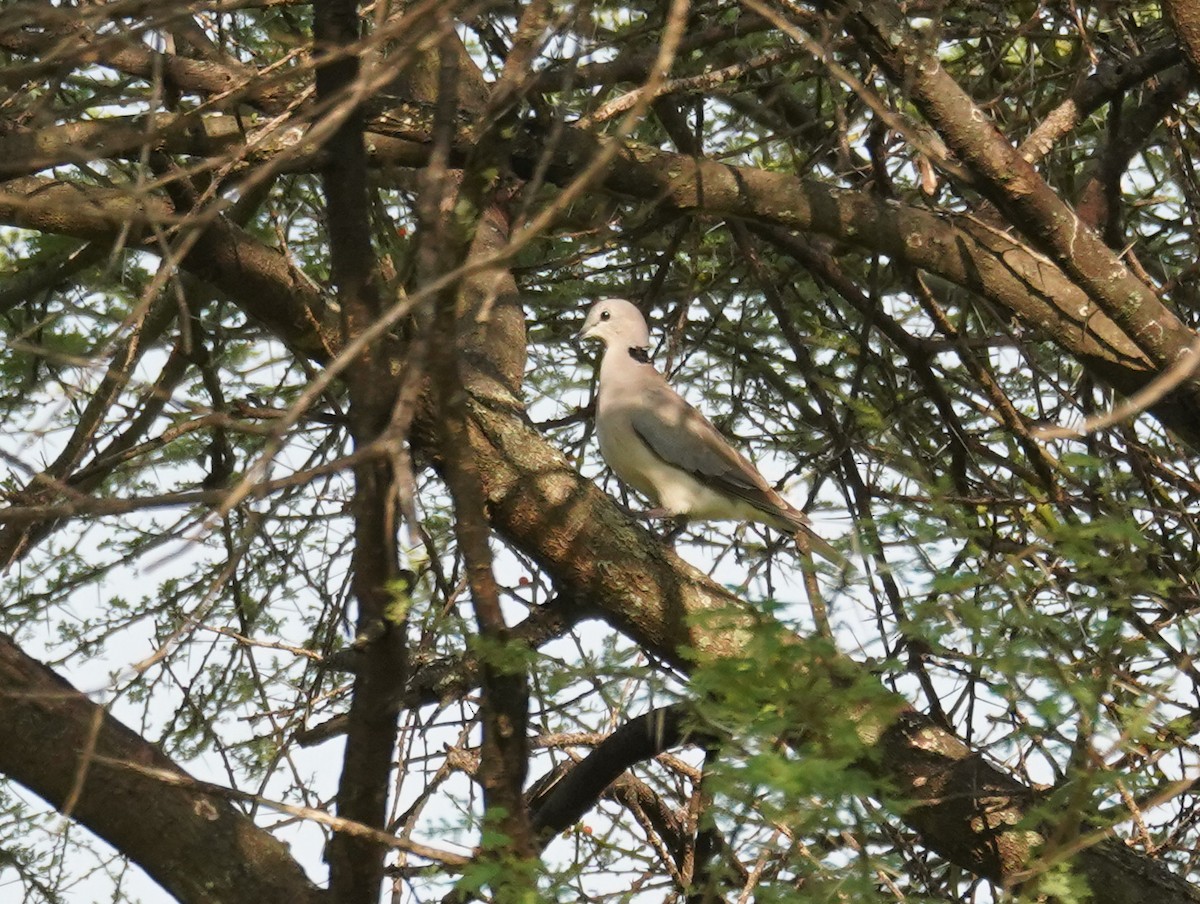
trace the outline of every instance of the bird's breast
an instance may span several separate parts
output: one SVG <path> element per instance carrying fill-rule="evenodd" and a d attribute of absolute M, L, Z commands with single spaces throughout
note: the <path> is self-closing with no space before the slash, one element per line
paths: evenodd
<path fill-rule="evenodd" d="M 633 428 L 628 410 L 620 402 L 611 401 L 608 408 L 601 401 L 597 419 L 597 434 L 601 453 L 605 461 L 620 480 L 646 497 L 655 505 L 674 515 L 708 518 L 730 518 L 728 501 L 699 482 L 695 476 L 665 461 L 646 444 Z"/>
<path fill-rule="evenodd" d="M 597 417 L 597 435 L 601 453 L 606 463 L 621 481 L 648 497 L 656 506 L 660 501 L 658 487 L 660 480 L 659 471 L 662 465 L 636 434 L 626 413 L 618 409 L 602 410 Z"/>

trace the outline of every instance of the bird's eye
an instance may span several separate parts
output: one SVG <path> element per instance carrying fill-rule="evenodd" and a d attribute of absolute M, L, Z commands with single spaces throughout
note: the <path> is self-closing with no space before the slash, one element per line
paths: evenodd
<path fill-rule="evenodd" d="M 611 311 L 605 310 L 601 312 L 600 319 L 605 322 L 611 318 Z"/>

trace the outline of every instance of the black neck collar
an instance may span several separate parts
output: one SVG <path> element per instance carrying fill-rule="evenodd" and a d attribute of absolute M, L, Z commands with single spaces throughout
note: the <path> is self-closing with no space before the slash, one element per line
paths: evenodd
<path fill-rule="evenodd" d="M 630 347 L 628 350 L 629 356 L 639 363 L 646 364 L 650 363 L 650 356 L 647 349 L 640 347 Z"/>

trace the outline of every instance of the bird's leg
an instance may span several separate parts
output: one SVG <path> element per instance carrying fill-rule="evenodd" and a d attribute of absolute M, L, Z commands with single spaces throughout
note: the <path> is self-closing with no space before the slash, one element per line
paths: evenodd
<path fill-rule="evenodd" d="M 656 507 L 649 509 L 645 509 L 637 513 L 637 517 L 647 520 L 654 520 L 677 517 L 673 513 L 662 507 Z"/>
<path fill-rule="evenodd" d="M 664 542 L 669 544 L 674 542 L 686 527 L 687 519 L 662 507 L 656 507 L 636 513 L 636 517 L 646 520 L 668 519 L 671 523 L 663 537 Z"/>
<path fill-rule="evenodd" d="M 687 518 L 662 508 L 655 508 L 643 512 L 641 516 L 649 520 L 663 519 L 667 521 L 667 529 L 663 536 L 663 542 L 672 545 L 684 531 L 687 525 Z"/>
<path fill-rule="evenodd" d="M 674 516 L 669 528 L 663 539 L 665 543 L 673 545 L 675 540 L 682 534 L 687 525 L 687 518 L 680 516 Z"/>
<path fill-rule="evenodd" d="M 656 520 L 666 518 L 672 518 L 677 517 L 664 508 L 658 507 L 650 509 L 636 509 L 623 501 L 617 500 L 616 503 L 621 510 L 631 517 L 640 520 Z"/>

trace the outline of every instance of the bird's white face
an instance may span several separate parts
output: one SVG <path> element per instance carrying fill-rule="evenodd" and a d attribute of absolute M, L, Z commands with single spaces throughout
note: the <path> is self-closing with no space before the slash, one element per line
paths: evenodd
<path fill-rule="evenodd" d="M 636 347 L 641 348 L 650 346 L 648 326 L 640 311 L 631 302 L 621 299 L 604 299 L 595 303 L 589 311 L 577 338 L 601 341 L 607 346 L 620 345 L 630 348 Z"/>

